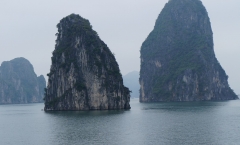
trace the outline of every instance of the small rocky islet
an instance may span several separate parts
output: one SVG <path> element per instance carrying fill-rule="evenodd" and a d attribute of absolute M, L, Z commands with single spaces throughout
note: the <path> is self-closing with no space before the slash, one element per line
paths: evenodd
<path fill-rule="evenodd" d="M 123 79 L 114 55 L 103 41 L 99 37 L 96 31 L 93 30 L 89 21 L 76 14 L 71 14 L 61 20 L 57 26 L 58 30 L 55 48 L 53 52 L 51 69 L 48 75 L 48 83 L 45 94 L 45 111 L 54 110 L 101 110 L 124 109 L 130 109 L 130 90 L 123 85 Z"/>
<path fill-rule="evenodd" d="M 200 0 L 169 0 L 157 18 L 154 28 L 142 45 L 140 50 L 141 56 L 141 60 L 140 77 L 139 81 L 141 86 L 140 89 L 140 102 L 150 102 L 173 101 L 185 101 L 230 100 L 237 99 L 238 97 L 229 86 L 228 81 L 228 77 L 215 56 L 213 44 L 213 34 L 207 11 Z"/>
<path fill-rule="evenodd" d="M 43 102 L 44 92 L 44 88 L 46 87 L 46 83 L 45 79 L 43 75 L 37 76 L 34 71 L 32 64 L 26 59 L 22 57 L 18 58 L 16 58 L 12 60 L 2 62 L 0 69 L 0 104 L 16 104 L 35 103 L 39 103 Z"/>

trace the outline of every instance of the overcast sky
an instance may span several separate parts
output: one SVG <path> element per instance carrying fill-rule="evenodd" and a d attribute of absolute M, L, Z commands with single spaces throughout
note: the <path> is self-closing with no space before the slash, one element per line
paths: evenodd
<path fill-rule="evenodd" d="M 94 30 L 98 33 L 100 37 L 109 47 L 114 54 L 118 62 L 123 75 L 135 70 L 139 71 L 140 67 L 139 52 L 141 45 L 153 28 L 157 17 L 168 0 L 70 0 L 20 0 L 0 0 L 0 62 L 10 60 L 17 57 L 24 57 L 30 61 L 33 65 L 37 75 L 43 74 L 47 80 L 46 75 L 50 69 L 52 52 L 54 48 L 57 30 L 56 26 L 62 18 L 72 13 L 78 14 L 89 20 L 92 25 Z M 229 77 L 229 83 L 233 90 L 240 95 L 240 64 L 240 0 L 202 0 L 208 12 L 211 22 L 214 35 L 214 49 L 217 58 Z"/>

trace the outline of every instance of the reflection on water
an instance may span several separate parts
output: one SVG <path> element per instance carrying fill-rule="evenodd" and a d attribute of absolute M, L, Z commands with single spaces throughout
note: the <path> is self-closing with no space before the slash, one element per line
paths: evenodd
<path fill-rule="evenodd" d="M 128 111 L 119 110 L 103 111 L 83 111 L 71 112 L 73 111 L 47 112 L 41 111 L 43 104 L 17 105 L 0 105 L 0 135 L 1 137 L 0 144 L 61 144 L 104 144 L 114 145 L 131 144 L 135 145 L 156 144 L 165 144 L 169 145 L 176 144 L 214 144 L 218 145 L 225 144 L 238 144 L 240 141 L 239 135 L 240 131 L 240 101 L 212 102 L 196 102 L 152 103 L 139 103 L 137 98 L 130 101 L 132 109 Z"/>

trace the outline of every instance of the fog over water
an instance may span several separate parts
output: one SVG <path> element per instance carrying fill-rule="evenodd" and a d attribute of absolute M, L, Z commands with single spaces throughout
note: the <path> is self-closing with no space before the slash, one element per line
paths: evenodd
<path fill-rule="evenodd" d="M 74 0 L 68 1 L 50 0 L 36 1 L 26 0 L 22 1 L 12 0 L 0 0 L 0 7 L 0 62 L 10 60 L 17 57 L 24 57 L 32 63 L 38 76 L 43 73 L 46 76 L 50 69 L 52 52 L 54 48 L 57 30 L 56 25 L 62 18 L 72 13 L 76 13 L 89 20 L 92 25 L 94 30 L 97 31 L 100 37 L 109 47 L 114 54 L 118 62 L 123 75 L 135 70 L 139 71 L 140 67 L 139 52 L 141 45 L 153 28 L 158 15 L 168 0 L 153 0 L 149 1 L 143 0 L 123 0 L 119 1 L 105 0 L 98 1 L 90 0 Z M 214 49 L 217 58 L 229 77 L 229 83 L 233 90 L 240 95 L 240 89 L 239 85 L 240 79 L 240 69 L 239 65 L 240 59 L 240 8 L 240 0 L 202 0 L 208 12 L 211 22 L 214 35 Z"/>

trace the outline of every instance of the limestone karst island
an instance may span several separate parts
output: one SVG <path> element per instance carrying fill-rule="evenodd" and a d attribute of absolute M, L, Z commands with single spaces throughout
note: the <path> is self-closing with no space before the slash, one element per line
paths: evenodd
<path fill-rule="evenodd" d="M 154 28 L 147 38 L 143 43 L 141 47 L 141 62 L 140 77 L 139 81 L 141 86 L 140 91 L 140 102 L 178 101 L 192 101 L 215 100 L 230 100 L 238 98 L 229 86 L 228 81 L 228 77 L 216 58 L 215 56 L 213 44 L 213 33 L 211 27 L 210 20 L 207 12 L 201 1 L 197 0 L 169 0 L 157 18 Z"/>
<path fill-rule="evenodd" d="M 91 110 L 130 109 L 130 90 L 123 85 L 123 79 L 114 55 L 103 41 L 99 37 L 97 33 L 92 28 L 89 21 L 76 14 L 71 14 L 61 20 L 57 26 L 58 30 L 55 48 L 53 52 L 51 69 L 48 75 L 48 83 L 45 94 L 45 111 L 54 110 Z"/>
<path fill-rule="evenodd" d="M 22 57 L 18 58 L 16 58 L 12 60 L 2 62 L 0 69 L 0 104 L 16 104 L 35 103 L 39 103 L 43 102 L 44 93 L 44 89 L 46 86 L 46 82 L 43 76 L 44 75 L 37 76 L 34 71 L 34 69 L 31 63 L 26 59 Z"/>

